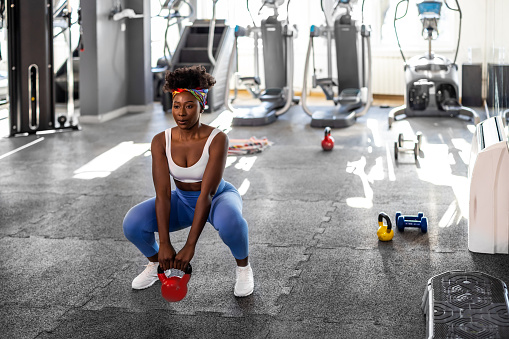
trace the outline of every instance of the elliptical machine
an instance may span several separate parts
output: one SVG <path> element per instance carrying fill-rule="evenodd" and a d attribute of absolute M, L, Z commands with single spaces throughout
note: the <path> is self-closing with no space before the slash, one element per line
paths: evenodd
<path fill-rule="evenodd" d="M 476 124 L 480 122 L 480 118 L 474 110 L 459 104 L 458 77 L 458 68 L 456 62 L 460 39 L 462 15 L 458 0 L 455 0 L 457 8 L 453 9 L 449 7 L 446 0 L 445 5 L 451 10 L 459 12 L 460 16 L 458 38 L 454 61 L 433 53 L 430 45 L 438 36 L 438 21 L 440 17 L 442 4 L 441 0 L 421 0 L 417 5 L 423 28 L 422 32 L 424 37 L 428 42 L 428 53 L 413 57 L 407 62 L 400 45 L 396 27 L 396 21 L 406 16 L 410 0 L 403 0 L 398 3 L 395 10 L 394 25 L 398 44 L 404 63 L 406 87 L 405 96 L 405 104 L 390 111 L 388 119 L 389 129 L 399 115 L 405 115 L 409 117 L 419 116 L 424 117 L 432 116 L 443 117 L 457 117 L 461 114 L 470 117 Z M 402 2 L 407 2 L 407 8 L 404 15 L 397 18 L 397 8 Z"/>
<path fill-rule="evenodd" d="M 294 30 L 287 20 L 278 20 L 278 8 L 284 4 L 285 0 L 264 0 L 260 12 L 264 7 L 273 8 L 274 14 L 261 22 L 261 26 L 257 27 L 253 20 L 253 27 L 249 26 L 245 28 L 236 25 L 235 32 L 235 43 L 231 53 L 227 79 L 231 78 L 231 73 L 234 68 L 238 71 L 238 61 L 236 57 L 238 50 L 238 38 L 252 36 L 254 40 L 255 70 L 255 75 L 248 77 L 239 76 L 236 72 L 235 94 L 239 83 L 245 85 L 253 96 L 261 101 L 261 105 L 251 108 L 234 108 L 229 97 L 229 89 L 226 90 L 225 104 L 234 115 L 232 122 L 233 126 L 257 126 L 270 124 L 291 107 L 293 100 L 293 70 L 294 62 L 293 41 L 295 37 Z M 265 90 L 260 91 L 261 81 L 259 77 L 258 42 L 260 35 L 263 45 L 263 49 L 265 84 Z M 249 13 L 249 0 L 246 1 Z M 287 7 L 290 1 L 288 0 Z"/>
<path fill-rule="evenodd" d="M 371 27 L 363 23 L 359 27 L 356 21 L 351 19 L 352 5 L 350 0 L 321 0 L 321 7 L 326 19 L 326 24 L 319 27 L 314 25 L 310 29 L 310 38 L 306 56 L 303 85 L 301 98 L 304 111 L 312 117 L 311 127 L 331 127 L 336 128 L 352 126 L 358 117 L 365 115 L 372 103 L 371 77 L 371 52 L 370 37 Z M 314 112 L 307 107 L 307 89 L 308 75 L 311 51 L 313 51 L 313 69 L 312 84 L 313 88 L 320 86 L 327 99 L 334 102 L 334 106 L 329 109 L 321 109 Z M 314 54 L 314 38 L 323 36 L 327 39 L 327 78 L 317 78 Z M 337 68 L 337 78 L 332 77 L 332 40 L 335 40 Z M 333 17 L 338 9 L 343 9 L 344 13 Z M 362 87 L 366 95 L 363 103 L 361 92 Z M 338 96 L 334 93 L 337 86 Z M 367 68 L 367 80 L 365 76 Z"/>

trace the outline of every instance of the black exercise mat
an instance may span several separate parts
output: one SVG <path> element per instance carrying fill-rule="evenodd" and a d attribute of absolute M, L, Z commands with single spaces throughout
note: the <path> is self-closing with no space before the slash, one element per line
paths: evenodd
<path fill-rule="evenodd" d="M 482 338 L 490 339 L 509 338 L 509 306 L 507 286 L 503 281 L 481 272 L 450 271 L 440 274 L 429 279 L 423 298 L 421 307 L 426 316 L 427 331 L 427 338 L 467 339 Z M 433 310 L 433 316 L 430 315 L 430 310 Z"/>

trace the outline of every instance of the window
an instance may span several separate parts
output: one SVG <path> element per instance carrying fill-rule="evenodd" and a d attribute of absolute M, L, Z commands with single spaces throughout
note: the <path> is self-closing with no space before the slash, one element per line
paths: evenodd
<path fill-rule="evenodd" d="M 180 39 L 180 35 L 177 18 L 170 18 L 168 21 L 169 10 L 163 7 L 165 1 L 161 0 L 151 0 L 151 66 L 156 67 L 158 59 L 166 57 L 170 60 L 172 54 L 176 48 Z M 181 23 L 183 27 L 189 23 L 189 19 L 185 19 L 191 14 L 190 6 L 185 3 L 183 3 L 179 12 L 182 18 Z M 169 48 L 165 50 L 165 37 Z M 173 10 L 170 14 L 174 14 Z"/>
<path fill-rule="evenodd" d="M 419 18 L 416 0 L 411 0 L 408 2 L 404 2 L 399 5 L 398 10 L 397 17 L 403 16 L 408 4 L 408 10 L 405 17 L 396 21 L 396 27 L 400 43 L 404 53 L 406 50 L 411 51 L 421 51 L 428 48 L 428 43 L 424 36 L 427 32 L 423 32 L 423 26 Z M 439 20 L 438 21 L 438 38 L 432 42 L 432 49 L 435 51 L 450 51 L 455 49 L 457 38 L 459 14 L 451 10 L 443 3 Z M 378 48 L 398 48 L 394 26 L 394 19 L 396 7 L 400 0 L 381 0 L 379 6 L 378 13 L 380 13 L 379 25 Z M 455 9 L 455 2 L 450 0 L 451 8 Z M 374 22 L 379 21 L 374 18 Z"/>

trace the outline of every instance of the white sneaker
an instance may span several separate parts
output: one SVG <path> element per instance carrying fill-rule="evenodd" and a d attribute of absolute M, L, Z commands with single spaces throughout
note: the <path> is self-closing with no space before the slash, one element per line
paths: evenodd
<path fill-rule="evenodd" d="M 246 267 L 236 267 L 236 283 L 234 289 L 234 295 L 237 297 L 243 297 L 248 296 L 253 293 L 254 285 L 253 272 L 251 267 L 249 263 Z"/>
<path fill-rule="evenodd" d="M 132 289 L 144 289 L 149 287 L 153 285 L 159 279 L 157 274 L 158 262 L 149 262 L 143 272 L 140 273 L 132 282 Z"/>

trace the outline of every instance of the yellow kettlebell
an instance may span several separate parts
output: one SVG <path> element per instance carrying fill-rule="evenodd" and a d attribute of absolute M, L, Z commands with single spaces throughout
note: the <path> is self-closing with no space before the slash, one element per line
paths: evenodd
<path fill-rule="evenodd" d="M 394 231 L 392 230 L 392 226 L 391 221 L 389 217 L 386 213 L 382 212 L 380 212 L 378 218 L 379 228 L 377 232 L 378 239 L 381 241 L 391 241 L 394 235 Z M 383 221 L 385 219 L 387 225 L 384 225 Z"/>

